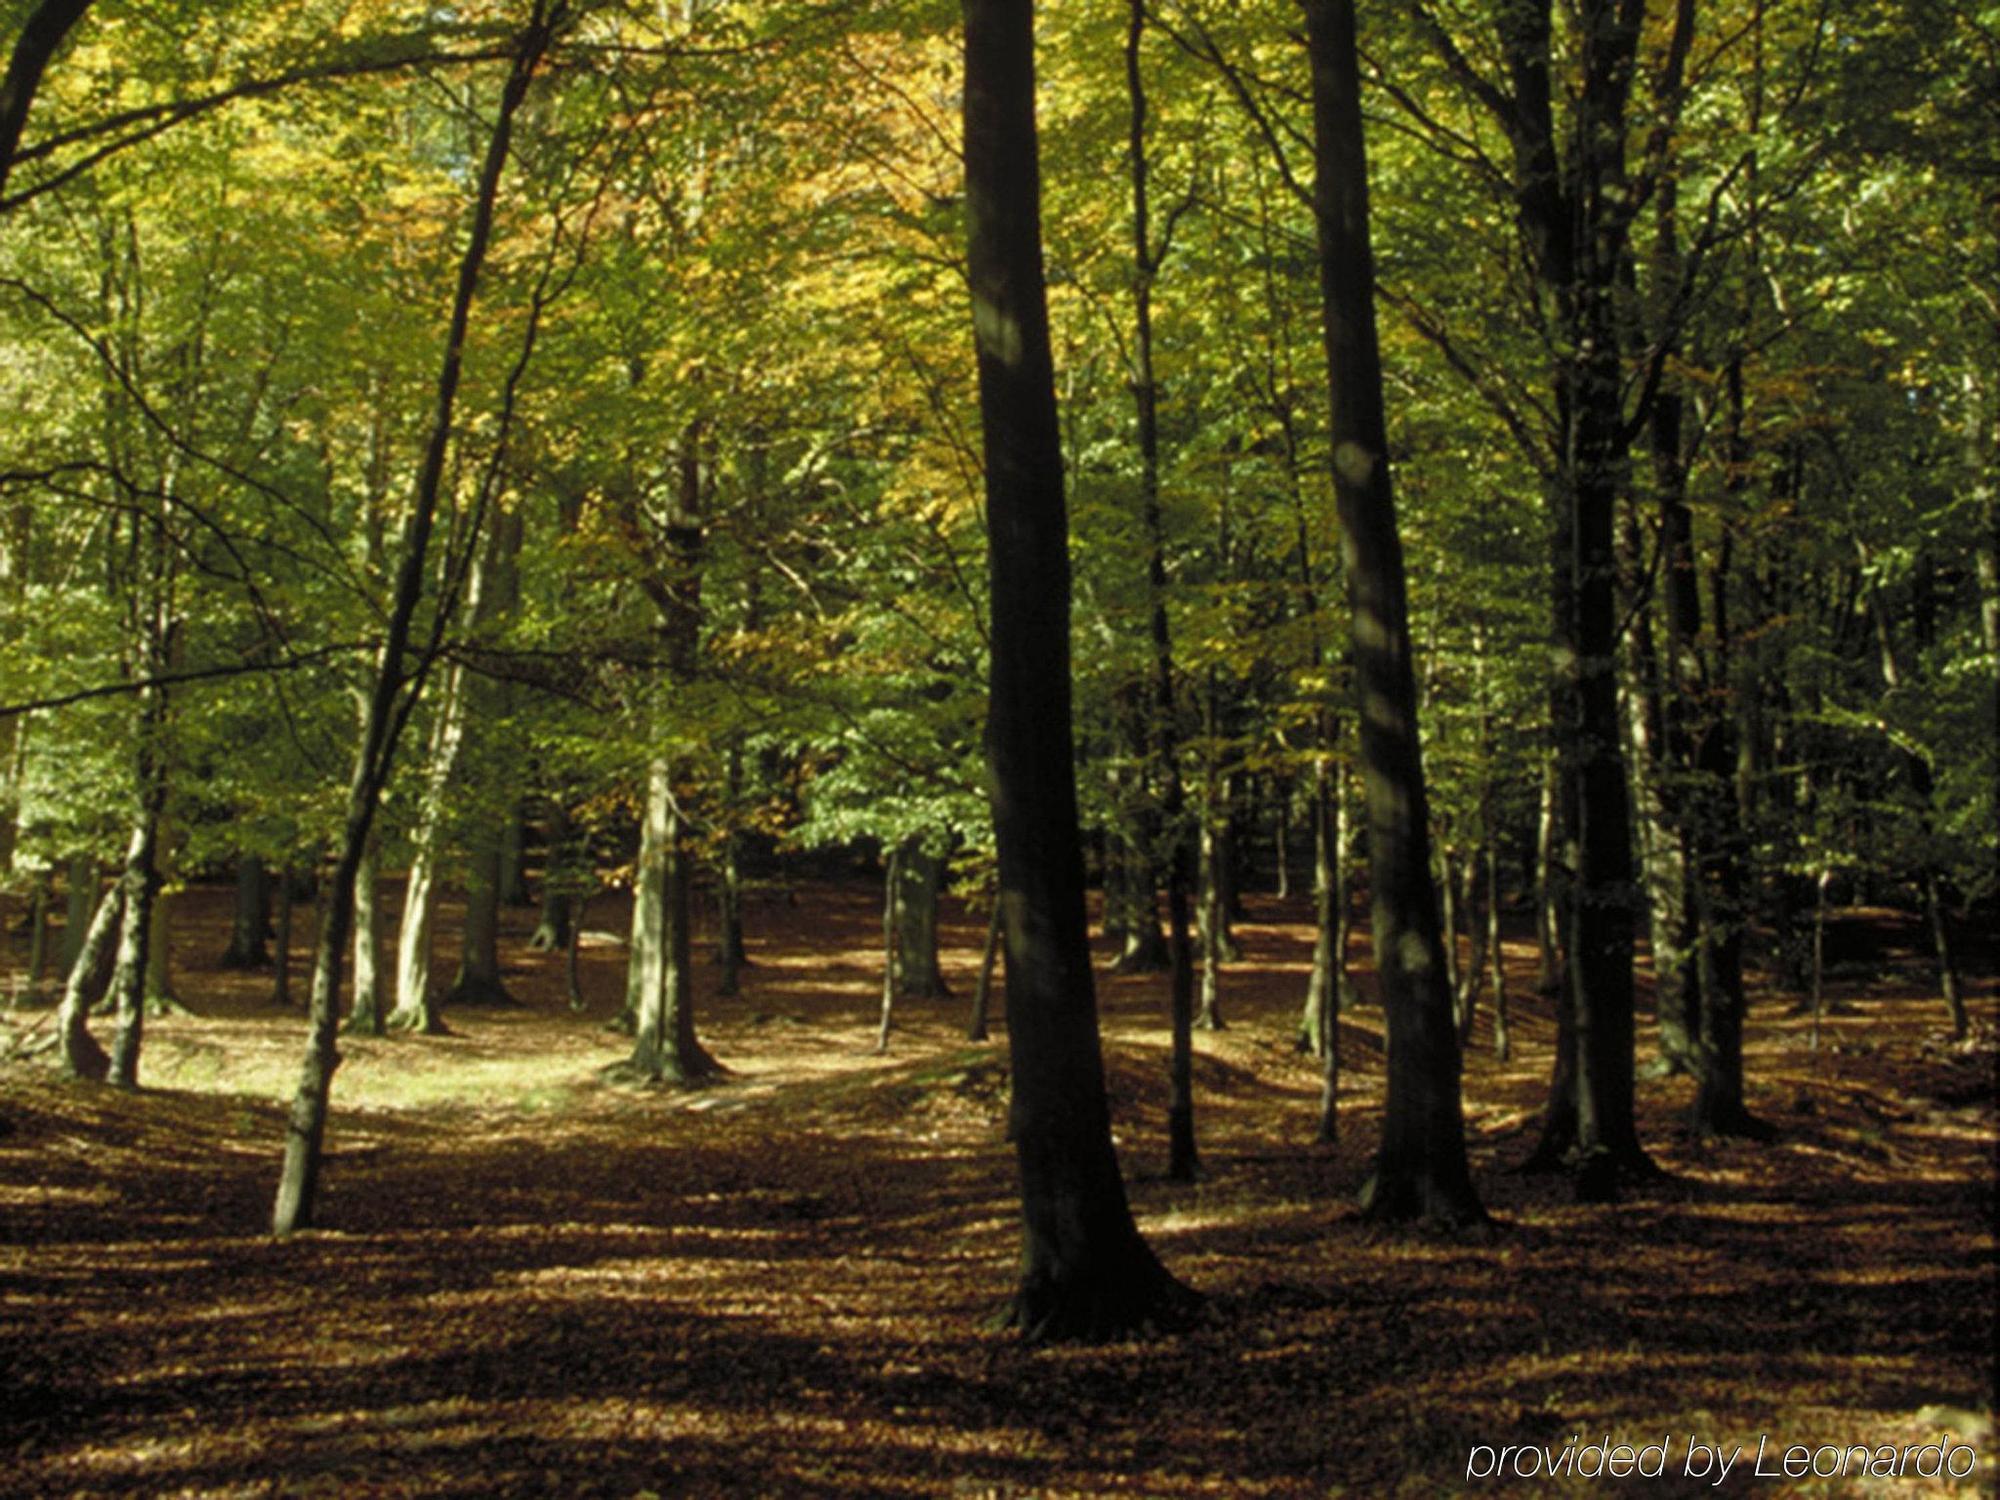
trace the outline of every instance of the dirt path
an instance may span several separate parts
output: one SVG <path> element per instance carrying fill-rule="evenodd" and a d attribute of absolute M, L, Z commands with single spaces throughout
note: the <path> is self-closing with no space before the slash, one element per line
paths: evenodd
<path fill-rule="evenodd" d="M 1231 1029 L 1198 1041 L 1204 1181 L 1190 1189 L 1160 1182 L 1165 1094 L 1160 981 L 1110 979 L 1102 992 L 1120 1144 L 1144 1229 L 1171 1266 L 1211 1298 L 1212 1322 L 1171 1342 L 1029 1352 L 981 1325 L 1007 1289 L 1017 1241 L 1004 1117 L 1004 1044 L 973 1046 L 959 1036 L 982 924 L 956 912 L 946 930 L 955 1001 L 905 1007 L 889 1058 L 873 1057 L 875 892 L 819 885 L 756 907 L 745 995 L 720 1003 L 701 987 L 704 1035 L 733 1076 L 699 1095 L 605 1088 L 595 1074 L 623 1045 L 601 1027 L 623 985 L 616 947 L 586 949 L 584 1016 L 562 1004 L 560 960 L 526 953 L 527 913 L 510 914 L 513 1008 L 453 1014 L 453 1037 L 352 1042 L 338 1078 L 322 1230 L 279 1244 L 262 1235 L 302 1021 L 264 1006 L 269 977 L 222 974 L 226 892 L 183 896 L 176 984 L 196 1014 L 152 1026 L 139 1097 L 60 1085 L 40 1062 L 0 1067 L 0 1494 L 580 1495 L 1427 1494 L 1462 1488 L 1482 1445 L 1666 1444 L 1667 1475 L 1645 1493 L 1714 1493 L 1688 1469 L 1690 1441 L 1745 1450 L 1726 1493 L 1905 1493 L 1909 1484 L 1745 1478 L 1762 1436 L 1770 1469 L 1786 1445 L 1968 1443 L 1979 1457 L 1966 1491 L 1994 1492 L 1994 992 L 1976 993 L 1985 1046 L 1955 1050 L 1939 1035 L 1939 1006 L 1902 973 L 1847 977 L 1816 1057 L 1785 1000 L 1759 1000 L 1750 1037 L 1751 1104 L 1784 1132 L 1776 1146 L 1696 1145 L 1679 1134 L 1686 1084 L 1646 1083 L 1644 1127 L 1671 1179 L 1615 1208 L 1578 1207 L 1555 1183 L 1510 1172 L 1531 1144 L 1551 1040 L 1545 1012 L 1517 999 L 1516 1060 L 1495 1065 L 1476 1036 L 1466 1083 L 1475 1172 L 1502 1229 L 1487 1242 L 1380 1236 L 1353 1217 L 1379 1110 L 1379 1013 L 1355 1008 L 1339 1146 L 1309 1147 L 1317 1078 L 1288 1045 L 1310 945 L 1302 903 L 1255 903 L 1224 998 Z M 1597 1485 L 1540 1478 L 1474 1488 L 1556 1494 Z"/>

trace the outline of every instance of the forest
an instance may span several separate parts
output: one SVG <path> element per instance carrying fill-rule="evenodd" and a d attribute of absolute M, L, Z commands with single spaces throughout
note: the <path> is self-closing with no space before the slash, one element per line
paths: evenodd
<path fill-rule="evenodd" d="M 2000 9 L 1978 0 L 1269 0 L 0 0 L 0 1494 L 1045 1495 L 1583 1493 L 1615 1478 L 1668 1494 L 1995 1492 L 2000 1278 Z"/>

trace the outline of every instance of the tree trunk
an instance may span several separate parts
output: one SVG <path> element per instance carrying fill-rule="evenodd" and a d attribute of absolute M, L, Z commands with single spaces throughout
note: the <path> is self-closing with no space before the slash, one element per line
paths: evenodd
<path fill-rule="evenodd" d="M 90 0 L 42 0 L 27 17 L 15 41 L 4 80 L 0 80 L 0 201 L 17 155 L 20 137 L 44 72 L 67 34 L 88 9 Z"/>
<path fill-rule="evenodd" d="M 981 1042 L 989 1040 L 990 999 L 993 972 L 1000 944 L 1002 916 L 1002 905 L 996 890 L 991 906 L 967 1032 L 967 1040 Z"/>
<path fill-rule="evenodd" d="M 742 747 L 739 739 L 732 736 L 725 757 L 725 801 L 730 822 L 724 834 L 719 863 L 717 900 L 718 912 L 717 938 L 718 994 L 731 997 L 739 993 L 741 969 L 750 965 L 744 942 L 743 914 L 742 835 L 735 822 L 742 793 Z"/>
<path fill-rule="evenodd" d="M 467 866 L 466 907 L 460 968 L 443 1003 L 446 1007 L 460 1005 L 503 1005 L 513 1003 L 502 979 L 499 954 L 499 932 L 506 859 L 504 829 L 489 822 L 476 839 Z"/>
<path fill-rule="evenodd" d="M 371 837 L 357 869 L 354 902 L 353 966 L 352 999 L 346 1028 L 350 1034 L 380 1036 L 386 1032 L 387 1014 L 385 1010 L 381 966 L 382 930 L 379 841 Z M 291 904 L 288 890 L 284 898 L 285 921 L 289 923 Z"/>
<path fill-rule="evenodd" d="M 929 1000 L 948 999 L 951 993 L 939 965 L 937 928 L 939 896 L 945 862 L 913 841 L 904 845 L 894 858 L 898 931 L 898 958 L 897 975 L 900 998 Z"/>
<path fill-rule="evenodd" d="M 45 870 L 37 875 L 30 900 L 28 947 L 26 965 L 26 981 L 29 994 L 38 994 L 45 975 L 47 958 L 48 912 L 50 897 L 49 873 Z"/>
<path fill-rule="evenodd" d="M 546 852 L 536 928 L 529 939 L 529 947 L 536 952 L 554 952 L 568 947 L 573 927 L 579 922 L 575 885 L 588 866 L 588 850 L 579 839 L 564 798 L 558 794 L 548 799 Z"/>
<path fill-rule="evenodd" d="M 291 868 L 287 866 L 281 870 L 276 899 L 276 952 L 274 957 L 272 1002 L 275 1007 L 288 1009 L 291 1003 L 290 962 L 296 904 L 293 892 Z M 378 1001 L 376 1034 L 380 1034 Z M 371 912 L 371 920 L 379 920 L 375 913 Z M 361 896 L 357 888 L 357 902 Z"/>
<path fill-rule="evenodd" d="M 1367 182 L 1352 0 L 1305 0 L 1316 156 L 1315 214 L 1330 396 L 1334 480 L 1353 624 L 1355 664 L 1362 702 L 1361 749 L 1368 821 L 1374 952 L 1388 1028 L 1388 1092 L 1382 1145 L 1363 1196 L 1365 1210 L 1377 1219 L 1429 1218 L 1459 1225 L 1486 1219 L 1468 1173 L 1460 1101 L 1460 1059 L 1444 977 L 1436 893 L 1430 879 L 1428 799 L 1422 767 L 1402 553 L 1391 487 L 1375 316 Z"/>
<path fill-rule="evenodd" d="M 448 1032 L 432 991 L 431 970 L 445 802 L 457 763 L 463 736 L 462 668 L 450 667 L 441 688 L 431 743 L 425 790 L 414 841 L 415 849 L 407 876 L 396 950 L 395 1005 L 386 1023 L 390 1030 L 436 1035 Z"/>
<path fill-rule="evenodd" d="M 265 940 L 269 929 L 269 886 L 264 859 L 253 852 L 238 859 L 235 899 L 230 942 L 219 960 L 220 966 L 230 969 L 263 968 L 271 962 Z"/>
<path fill-rule="evenodd" d="M 77 961 L 70 965 L 56 1024 L 64 1070 L 69 1077 L 101 1082 L 108 1073 L 111 1058 L 89 1033 L 88 1022 L 92 1001 L 90 978 L 99 966 L 100 956 L 112 942 L 120 924 L 124 894 L 123 883 L 114 883 L 103 892 L 79 946 Z"/>
<path fill-rule="evenodd" d="M 899 941 L 902 925 L 899 918 L 901 892 L 899 879 L 903 850 L 891 848 L 885 861 L 883 888 L 882 943 L 884 962 L 876 1052 L 883 1055 L 888 1049 L 894 1001 L 901 987 L 901 955 Z"/>
<path fill-rule="evenodd" d="M 1221 881 L 1217 831 L 1211 819 L 1213 810 L 1204 806 L 1199 833 L 1198 900 L 1196 904 L 1196 933 L 1199 944 L 1200 968 L 1199 1009 L 1193 1025 L 1204 1030 L 1221 1030 L 1224 1025 L 1219 1008 L 1220 969 L 1224 958 L 1225 901 Z"/>
<path fill-rule="evenodd" d="M 1558 867 L 1558 810 L 1556 762 L 1552 755 L 1545 760 L 1538 801 L 1535 859 L 1535 908 L 1537 955 L 1537 990 L 1544 996 L 1557 996 L 1563 991 L 1561 940 L 1561 877 Z"/>
<path fill-rule="evenodd" d="M 501 903 L 512 908 L 536 905 L 527 875 L 528 831 L 525 813 L 518 803 L 507 812 L 501 829 L 497 887 Z"/>
<path fill-rule="evenodd" d="M 1508 1000 L 1500 909 L 1499 855 L 1496 839 L 1489 833 L 1485 853 L 1485 874 L 1487 885 L 1487 943 L 1494 997 L 1493 1053 L 1497 1060 L 1504 1062 L 1510 1059 Z"/>
<path fill-rule="evenodd" d="M 82 950 L 97 902 L 97 889 L 100 882 L 97 861 L 91 856 L 79 853 L 71 856 L 67 863 L 65 921 L 60 952 L 60 969 L 66 981 L 73 973 Z"/>
<path fill-rule="evenodd" d="M 403 662 L 425 576 L 428 547 L 443 477 L 472 303 L 491 232 L 494 207 L 508 153 L 512 122 L 552 35 L 551 12 L 536 0 L 529 24 L 519 39 L 479 177 L 471 232 L 462 256 L 428 438 L 403 536 L 399 566 L 375 682 L 364 718 L 346 802 L 342 840 L 326 901 L 326 917 L 316 937 L 308 1041 L 287 1129 L 285 1157 L 273 1214 L 273 1233 L 284 1236 L 313 1223 L 331 1083 L 337 1064 L 338 998 L 358 873 L 398 738 L 417 699 L 431 658 L 426 654 L 412 672 Z"/>
<path fill-rule="evenodd" d="M 1012 1090 L 1010 1125 L 1021 1174 L 1024 1238 L 1021 1278 L 1005 1319 L 1030 1339 L 1110 1337 L 1187 1320 L 1195 1300 L 1160 1264 L 1133 1224 L 1111 1138 L 1085 915 L 1083 868 L 1077 816 L 1070 706 L 1069 576 L 1064 485 L 1041 259 L 1031 0 L 965 0 L 964 133 L 969 259 L 985 463 L 991 611 L 991 688 L 987 739 L 1002 892 Z"/>

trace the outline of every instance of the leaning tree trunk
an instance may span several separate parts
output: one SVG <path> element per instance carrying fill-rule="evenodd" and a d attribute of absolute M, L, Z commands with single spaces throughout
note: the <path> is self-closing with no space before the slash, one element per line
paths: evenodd
<path fill-rule="evenodd" d="M 985 464 L 991 610 L 990 700 L 987 738 L 1003 909 L 1012 1090 L 1010 1125 L 1020 1171 L 1024 1228 L 1022 1268 L 1006 1320 L 1030 1339 L 1114 1337 L 1143 1327 L 1179 1323 L 1191 1312 L 1195 1298 L 1163 1268 L 1135 1229 L 1112 1142 L 1087 931 L 1071 730 L 1067 520 L 1041 255 L 1031 0 L 965 0 L 964 133 L 969 260 Z"/>
<path fill-rule="evenodd" d="M 1367 181 L 1352 0 L 1304 0 L 1317 160 L 1315 211 L 1330 393 L 1333 472 L 1353 624 L 1354 659 L 1363 707 L 1360 738 L 1368 823 L 1374 951 L 1388 1030 L 1387 1104 L 1382 1144 L 1362 1201 L 1374 1218 L 1482 1222 L 1486 1215 L 1471 1182 L 1464 1145 L 1458 1044 L 1444 974 L 1437 897 L 1430 879 L 1427 794 L 1422 765 L 1402 554 L 1391 486 L 1374 307 Z"/>
<path fill-rule="evenodd" d="M 338 998 L 358 872 L 398 739 L 421 688 L 429 654 L 411 672 L 403 662 L 423 585 L 428 548 L 443 478 L 472 303 L 490 239 L 495 202 L 508 153 L 513 121 L 561 12 L 562 0 L 536 0 L 531 20 L 518 42 L 479 179 L 470 236 L 462 256 L 428 439 L 402 541 L 401 557 L 374 686 L 369 698 L 347 794 L 342 837 L 315 946 L 309 1036 L 287 1128 L 285 1158 L 273 1214 L 273 1232 L 282 1236 L 313 1224 L 331 1081 L 340 1059 L 337 1048 Z"/>
<path fill-rule="evenodd" d="M 110 1057 L 88 1031 L 88 1020 L 92 1001 L 90 980 L 99 967 L 102 954 L 115 939 L 120 922 L 124 892 L 123 882 L 116 882 L 103 892 L 66 979 L 56 1022 L 59 1050 L 66 1075 L 101 1082 L 109 1071 Z"/>
<path fill-rule="evenodd" d="M 45 69 L 69 31 L 87 11 L 91 0 L 42 0 L 25 19 L 15 40 L 4 79 L 0 79 L 0 201 L 4 201 L 4 191 L 18 151 L 20 137 Z"/>

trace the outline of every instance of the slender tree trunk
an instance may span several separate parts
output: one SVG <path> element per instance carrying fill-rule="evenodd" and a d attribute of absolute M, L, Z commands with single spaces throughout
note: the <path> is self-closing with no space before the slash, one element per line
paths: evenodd
<path fill-rule="evenodd" d="M 1544 761 L 1538 804 L 1535 870 L 1535 908 L 1537 955 L 1537 990 L 1545 996 L 1557 996 L 1563 991 L 1561 938 L 1561 878 L 1558 868 L 1558 807 L 1556 761 L 1552 755 Z"/>
<path fill-rule="evenodd" d="M 26 965 L 26 983 L 30 994 L 38 994 L 45 975 L 47 960 L 48 910 L 50 899 L 50 882 L 45 869 L 36 878 L 30 900 L 28 946 Z"/>
<path fill-rule="evenodd" d="M 296 906 L 292 885 L 292 871 L 288 864 L 281 869 L 276 898 L 276 949 L 273 968 L 273 1007 L 288 1009 L 292 1003 L 290 963 Z M 374 1034 L 380 1034 L 378 1001 L 378 1024 Z"/>
<path fill-rule="evenodd" d="M 69 1077 L 101 1082 L 108 1075 L 110 1057 L 88 1031 L 91 1004 L 90 979 L 99 966 L 102 953 L 113 942 L 119 927 L 125 890 L 123 882 L 115 882 L 103 892 L 79 946 L 77 961 L 70 965 L 56 1022 L 63 1068 Z"/>
<path fill-rule="evenodd" d="M 379 1036 L 385 1034 L 387 1018 L 383 992 L 379 841 L 371 836 L 355 874 L 352 1001 L 346 1029 L 352 1034 Z M 285 921 L 290 920 L 290 900 L 288 890 L 285 896 Z"/>
<path fill-rule="evenodd" d="M 114 1086 L 136 1090 L 148 995 L 149 955 L 155 929 L 154 909 L 159 893 L 158 844 L 167 797 L 166 762 L 167 697 L 165 687 L 154 685 L 138 689 L 139 712 L 133 766 L 137 808 L 122 877 L 124 889 L 117 962 L 110 989 L 117 1017 L 107 1079 Z M 137 656 L 140 678 L 158 680 L 168 658 L 171 611 L 165 530 L 155 517 L 147 522 L 152 560 Z"/>
<path fill-rule="evenodd" d="M 1452 1223 L 1482 1222 L 1486 1216 L 1468 1175 L 1460 1099 L 1460 1059 L 1443 972 L 1437 898 L 1430 881 L 1428 800 L 1422 767 L 1402 554 L 1391 488 L 1376 327 L 1367 181 L 1352 0 L 1304 0 L 1317 163 L 1315 213 L 1330 392 L 1333 472 L 1353 624 L 1354 661 L 1362 699 L 1361 748 L 1368 817 L 1374 950 L 1388 1028 L 1388 1094 L 1382 1146 L 1362 1199 L 1370 1216 L 1386 1219 L 1430 1218 Z"/>
<path fill-rule="evenodd" d="M 991 688 L 987 740 L 1000 868 L 1012 1082 L 1011 1130 L 1021 1174 L 1024 1238 L 1021 1277 L 1006 1316 L 1029 1339 L 1116 1337 L 1136 1329 L 1185 1322 L 1195 1300 L 1159 1263 L 1133 1223 L 1111 1138 L 1087 932 L 1071 731 L 1067 519 L 1041 256 L 1031 0 L 965 0 L 964 130 L 970 285 L 978 361 L 991 584 Z"/>
<path fill-rule="evenodd" d="M 741 740 L 732 736 L 725 755 L 725 802 L 730 822 L 725 832 L 719 859 L 717 951 L 718 994 L 731 997 L 739 993 L 741 970 L 750 964 L 744 941 L 743 915 L 742 836 L 735 821 L 742 794 L 743 760 Z"/>
<path fill-rule="evenodd" d="M 876 1053 L 887 1053 L 891 1026 L 894 1001 L 902 985 L 902 955 L 898 945 L 902 925 L 899 920 L 900 890 L 899 874 L 904 851 L 893 848 L 888 851 L 885 862 L 883 886 L 882 945 L 884 964 Z"/>
<path fill-rule="evenodd" d="M 308 1041 L 287 1129 L 285 1157 L 273 1214 L 273 1231 L 281 1236 L 312 1225 L 332 1078 L 337 1065 L 338 998 L 359 868 L 399 736 L 420 690 L 427 659 L 411 671 L 403 661 L 425 576 L 428 548 L 444 471 L 471 308 L 490 237 L 494 207 L 508 154 L 512 123 L 562 11 L 562 0 L 536 0 L 528 27 L 520 37 L 479 178 L 470 235 L 462 256 L 427 445 L 404 530 L 399 566 L 380 657 L 347 794 L 342 838 L 325 904 L 327 913 L 316 937 Z"/>
<path fill-rule="evenodd" d="M 1505 1063 L 1510 1056 L 1508 997 L 1501 923 L 1498 841 L 1489 830 L 1485 853 L 1485 874 L 1487 886 L 1487 942 L 1494 996 L 1493 1050 L 1495 1058 Z"/>
<path fill-rule="evenodd" d="M 967 1032 L 967 1040 L 981 1042 L 989 1040 L 990 1002 L 993 972 L 1000 944 L 1002 917 L 1002 904 L 996 891 L 991 906 Z"/>
<path fill-rule="evenodd" d="M 1129 107 L 1128 164 L 1132 194 L 1134 340 L 1132 378 L 1140 462 L 1141 520 L 1145 535 L 1151 668 L 1151 715 L 1143 713 L 1148 815 L 1138 869 L 1145 873 L 1144 908 L 1154 943 L 1159 941 L 1153 878 L 1164 840 L 1168 881 L 1168 929 L 1165 957 L 1170 970 L 1170 1070 L 1168 1179 L 1182 1183 L 1194 1181 L 1199 1167 L 1193 1092 L 1192 1031 L 1195 1024 L 1189 902 L 1191 885 L 1183 787 L 1180 775 L 1172 641 L 1167 608 L 1167 543 L 1160 482 L 1161 451 L 1152 308 L 1153 287 L 1172 234 L 1172 220 L 1156 246 L 1152 228 L 1150 164 L 1147 151 L 1148 99 L 1141 59 L 1146 17 L 1144 0 L 1129 0 L 1124 56 Z M 1218 1027 L 1213 963 L 1204 962 L 1204 1016 Z"/>
<path fill-rule="evenodd" d="M 588 897 L 580 894 L 575 903 L 566 939 L 565 968 L 566 997 L 572 1013 L 585 1009 L 585 1001 L 580 987 L 579 968 L 579 949 L 584 916 L 588 903 Z"/>

